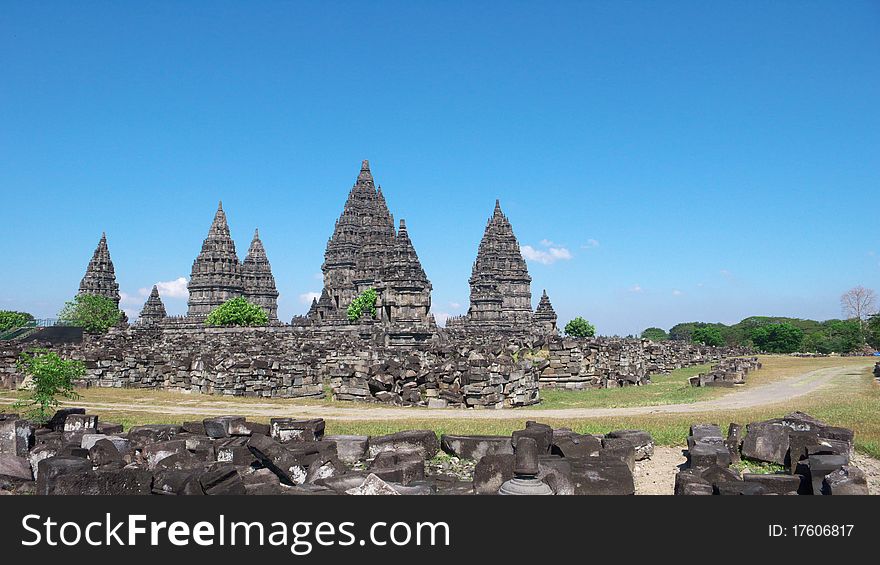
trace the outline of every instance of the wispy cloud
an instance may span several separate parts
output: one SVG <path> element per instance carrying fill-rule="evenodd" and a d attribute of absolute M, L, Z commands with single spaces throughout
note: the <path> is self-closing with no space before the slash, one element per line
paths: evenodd
<path fill-rule="evenodd" d="M 188 298 L 187 279 L 184 277 L 177 277 L 179 278 L 169 281 L 160 281 L 155 284 L 161 297 L 166 298 Z M 149 294 L 152 289 L 140 289 L 140 291 L 145 291 L 145 295 Z"/>
<path fill-rule="evenodd" d="M 580 247 L 583 249 L 589 249 L 598 248 L 600 245 L 599 241 L 591 238 L 587 240 L 585 244 Z"/>
<path fill-rule="evenodd" d="M 644 292 L 644 289 L 638 284 L 634 284 L 629 288 L 629 292 L 636 293 L 640 293 Z"/>
<path fill-rule="evenodd" d="M 454 310 L 458 310 L 461 308 L 461 304 L 457 302 L 450 302 L 449 304 L 450 308 Z"/>
<path fill-rule="evenodd" d="M 677 289 L 675 289 L 672 291 L 672 295 L 675 296 L 679 296 L 683 295 L 683 292 Z"/>
<path fill-rule="evenodd" d="M 299 299 L 300 303 L 309 305 L 315 299 L 320 298 L 320 292 L 311 291 L 299 295 Z"/>
<path fill-rule="evenodd" d="M 549 240 L 543 239 L 539 244 L 545 248 L 540 249 L 527 245 L 521 246 L 521 253 L 524 258 L 529 261 L 534 261 L 542 264 L 549 265 L 561 260 L 570 260 L 573 256 L 569 250 L 562 246 L 558 246 Z"/>

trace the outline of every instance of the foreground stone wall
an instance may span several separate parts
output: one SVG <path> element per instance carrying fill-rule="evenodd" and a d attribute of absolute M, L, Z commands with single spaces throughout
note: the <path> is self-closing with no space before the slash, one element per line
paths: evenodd
<path fill-rule="evenodd" d="M 547 336 L 481 335 L 439 331 L 429 341 L 396 347 L 386 334 L 373 326 L 345 331 L 276 326 L 255 328 L 151 327 L 116 328 L 104 336 L 86 336 L 81 343 L 53 346 L 62 356 L 84 360 L 87 370 L 83 386 L 152 388 L 209 394 L 270 397 L 321 397 L 329 384 L 336 399 L 425 405 L 436 407 L 500 408 L 533 404 L 539 400 L 538 387 L 601 388 L 646 384 L 651 374 L 690 365 L 710 362 L 739 352 L 727 349 L 700 347 L 674 342 L 658 344 L 636 339 L 600 338 L 581 340 Z M 14 366 L 20 350 L 40 343 L 10 345 L 0 351 L 0 386 L 7 388 L 18 386 L 23 379 Z"/>

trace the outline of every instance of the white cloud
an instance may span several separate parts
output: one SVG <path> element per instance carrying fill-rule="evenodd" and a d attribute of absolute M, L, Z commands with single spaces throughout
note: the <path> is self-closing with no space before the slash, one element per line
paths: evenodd
<path fill-rule="evenodd" d="M 319 299 L 322 293 L 319 292 L 311 291 L 299 295 L 299 299 L 300 303 L 308 305 L 312 303 L 313 299 Z"/>
<path fill-rule="evenodd" d="M 187 279 L 184 277 L 180 277 L 170 281 L 160 281 L 155 283 L 161 298 L 188 298 Z M 146 296 L 150 293 L 151 289 L 140 289 L 140 291 L 145 291 Z"/>
<path fill-rule="evenodd" d="M 596 248 L 600 246 L 600 244 L 597 239 L 592 239 L 592 238 L 587 240 L 586 244 L 582 245 L 581 248 L 583 249 L 587 249 Z"/>
<path fill-rule="evenodd" d="M 672 295 L 675 296 L 680 296 L 684 293 L 682 291 L 675 289 L 672 291 Z"/>
<path fill-rule="evenodd" d="M 461 304 L 456 302 L 450 302 L 449 305 L 453 310 L 458 310 L 461 308 Z"/>
<path fill-rule="evenodd" d="M 323 273 L 321 272 L 317 272 L 313 274 L 313 278 L 316 280 L 322 281 L 323 279 Z"/>
<path fill-rule="evenodd" d="M 541 240 L 547 249 L 537 249 L 529 245 L 521 246 L 521 254 L 526 260 L 538 262 L 547 265 L 552 264 L 560 260 L 570 260 L 573 256 L 567 248 L 563 247 L 553 247 L 551 242 L 547 240 Z"/>
<path fill-rule="evenodd" d="M 629 288 L 629 292 L 636 293 L 642 293 L 644 289 L 638 284 L 635 284 Z"/>
<path fill-rule="evenodd" d="M 721 275 L 727 278 L 731 278 L 732 277 L 732 273 L 727 269 L 721 269 L 719 272 Z"/>

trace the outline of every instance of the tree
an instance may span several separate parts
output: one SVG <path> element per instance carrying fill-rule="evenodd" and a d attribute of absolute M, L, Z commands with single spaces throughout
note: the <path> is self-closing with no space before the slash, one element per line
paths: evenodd
<path fill-rule="evenodd" d="M 827 354 L 833 351 L 831 340 L 821 332 L 813 332 L 805 336 L 801 345 L 801 349 L 806 352 L 823 354 Z"/>
<path fill-rule="evenodd" d="M 117 325 L 122 318 L 122 313 L 112 299 L 100 295 L 80 294 L 71 301 L 67 302 L 59 315 L 60 320 L 71 325 L 82 327 L 87 333 L 106 333 L 110 327 Z"/>
<path fill-rule="evenodd" d="M 701 344 L 708 346 L 722 346 L 725 342 L 720 329 L 718 327 L 710 325 L 706 325 L 702 327 L 695 328 L 692 333 L 692 341 Z"/>
<path fill-rule="evenodd" d="M 585 338 L 595 336 L 595 327 L 582 317 L 578 316 L 567 323 L 564 329 L 565 334 L 572 337 Z"/>
<path fill-rule="evenodd" d="M 877 313 L 876 306 L 876 294 L 872 289 L 868 289 L 861 286 L 857 286 L 844 293 L 841 297 L 841 305 L 845 317 L 859 320 L 862 324 L 871 314 Z"/>
<path fill-rule="evenodd" d="M 264 310 L 259 306 L 249 302 L 244 297 L 238 297 L 228 300 L 210 312 L 205 320 L 205 324 L 211 326 L 264 326 L 268 324 L 268 316 Z"/>
<path fill-rule="evenodd" d="M 85 366 L 82 361 L 61 359 L 57 353 L 42 349 L 35 349 L 30 352 L 25 352 L 21 354 L 17 364 L 19 371 L 32 377 L 28 397 L 16 403 L 13 407 L 29 409 L 29 417 L 42 423 L 47 421 L 59 403 L 58 396 L 73 400 L 80 397 L 73 388 L 75 380 L 85 375 Z"/>
<path fill-rule="evenodd" d="M 803 340 L 803 331 L 787 322 L 776 324 L 770 324 L 758 327 L 752 330 L 751 335 L 751 339 L 755 346 L 763 351 L 775 353 L 791 353 L 797 351 L 800 347 Z"/>
<path fill-rule="evenodd" d="M 15 328 L 23 327 L 34 320 L 33 316 L 29 313 L 4 310 L 0 310 L 0 331 L 4 331 Z"/>
<path fill-rule="evenodd" d="M 355 323 L 360 319 L 364 312 L 369 312 L 371 317 L 376 317 L 376 309 L 375 304 L 378 297 L 377 292 L 371 288 L 363 292 L 353 300 L 347 309 L 347 317 L 350 322 Z"/>
<path fill-rule="evenodd" d="M 666 331 L 660 328 L 655 327 L 651 327 L 646 329 L 641 333 L 641 338 L 656 342 L 668 340 L 669 336 Z"/>
<path fill-rule="evenodd" d="M 862 323 L 855 319 L 848 320 L 832 320 L 826 323 L 826 332 L 832 351 L 843 353 L 850 353 L 862 347 L 865 341 L 865 333 L 862 327 Z"/>
<path fill-rule="evenodd" d="M 871 316 L 868 320 L 866 327 L 866 338 L 869 345 L 876 350 L 880 350 L 880 313 Z"/>

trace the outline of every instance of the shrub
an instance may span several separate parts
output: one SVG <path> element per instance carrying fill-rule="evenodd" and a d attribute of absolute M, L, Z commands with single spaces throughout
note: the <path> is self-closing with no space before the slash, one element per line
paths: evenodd
<path fill-rule="evenodd" d="M 376 313 L 375 303 L 378 297 L 377 292 L 371 288 L 363 292 L 353 300 L 347 309 L 347 317 L 349 321 L 353 323 L 357 322 L 365 311 L 369 312 L 371 316 L 375 317 Z"/>
<path fill-rule="evenodd" d="M 595 327 L 582 317 L 578 316 L 567 323 L 564 329 L 564 333 L 569 336 L 583 338 L 595 336 Z"/>
<path fill-rule="evenodd" d="M 720 346 L 724 345 L 725 341 L 719 328 L 715 326 L 706 325 L 706 326 L 695 328 L 692 333 L 692 340 L 693 342 L 708 346 Z"/>
<path fill-rule="evenodd" d="M 644 330 L 641 335 L 642 339 L 647 339 L 655 342 L 668 340 L 669 336 L 666 331 L 660 328 L 655 327 L 651 327 Z"/>
<path fill-rule="evenodd" d="M 205 325 L 216 326 L 263 326 L 268 324 L 268 316 L 262 308 L 255 304 L 248 302 L 244 297 L 236 297 L 225 302 L 210 312 L 205 321 Z"/>
<path fill-rule="evenodd" d="M 770 324 L 753 329 L 750 336 L 752 341 L 756 347 L 763 351 L 774 353 L 791 353 L 797 351 L 801 346 L 803 339 L 803 331 L 787 322 L 775 324 Z"/>
<path fill-rule="evenodd" d="M 4 310 L 0 310 L 0 331 L 5 331 L 14 328 L 23 327 L 34 320 L 33 316 L 29 313 Z"/>
<path fill-rule="evenodd" d="M 73 389 L 74 381 L 85 374 L 85 366 L 83 362 L 76 360 L 65 360 L 60 358 L 57 353 L 42 349 L 36 349 L 30 352 L 22 353 L 17 363 L 19 371 L 32 377 L 28 397 L 16 403 L 14 408 L 22 408 L 29 409 L 28 417 L 43 423 L 48 420 L 59 403 L 58 396 L 73 400 L 80 397 Z"/>
<path fill-rule="evenodd" d="M 59 318 L 62 322 L 72 325 L 82 327 L 87 333 L 106 333 L 108 329 L 119 323 L 122 318 L 122 313 L 118 308 L 115 302 L 109 298 L 99 295 L 81 294 L 76 296 L 73 300 L 66 303 L 64 308 L 59 314 Z"/>

